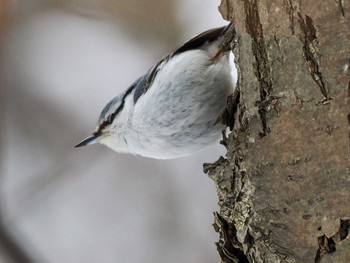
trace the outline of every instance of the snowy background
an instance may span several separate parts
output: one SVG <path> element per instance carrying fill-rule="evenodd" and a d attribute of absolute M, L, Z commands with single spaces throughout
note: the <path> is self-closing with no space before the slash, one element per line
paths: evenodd
<path fill-rule="evenodd" d="M 98 145 L 76 149 L 74 145 L 93 131 L 98 116 L 102 108 L 110 99 L 124 90 L 160 58 L 194 35 L 210 28 L 226 24 L 217 10 L 220 0 L 175 0 L 171 1 L 155 0 L 25 0 L 12 2 L 5 35 L 1 39 L 1 140 L 1 214 L 15 239 L 36 262 L 65 263 L 153 262 L 193 262 L 210 263 L 219 261 L 214 243 L 218 238 L 211 225 L 213 221 L 212 212 L 218 208 L 214 184 L 202 171 L 202 163 L 214 161 L 226 151 L 219 144 L 193 156 L 174 160 L 162 161 L 120 154 Z M 3 257 L 0 261 L 8 263 Z"/>

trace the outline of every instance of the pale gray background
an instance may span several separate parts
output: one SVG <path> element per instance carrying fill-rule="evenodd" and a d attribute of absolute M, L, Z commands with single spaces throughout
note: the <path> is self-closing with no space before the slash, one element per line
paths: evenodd
<path fill-rule="evenodd" d="M 2 72 L 5 96 L 2 114 L 5 133 L 2 137 L 1 190 L 1 201 L 6 210 L 5 217 L 9 228 L 37 261 L 53 263 L 98 262 L 219 262 L 214 243 L 218 238 L 211 225 L 213 221 L 212 212 L 218 209 L 215 186 L 202 171 L 202 163 L 214 161 L 225 152 L 221 145 L 214 146 L 199 154 L 175 160 L 161 161 L 118 154 L 102 146 L 94 146 L 78 149 L 72 147 L 93 130 L 99 113 L 107 101 L 124 90 L 162 56 L 192 36 L 209 28 L 226 24 L 217 10 L 219 0 L 176 0 L 172 1 L 154 0 L 143 1 L 95 0 L 24 0 L 15 2 L 10 27 L 3 43 Z"/>

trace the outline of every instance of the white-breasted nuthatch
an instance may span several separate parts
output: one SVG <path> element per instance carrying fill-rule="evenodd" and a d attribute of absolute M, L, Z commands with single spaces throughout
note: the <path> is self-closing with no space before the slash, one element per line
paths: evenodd
<path fill-rule="evenodd" d="M 118 152 L 135 154 L 158 159 L 170 159 L 185 156 L 197 152 L 214 143 L 219 141 L 222 131 L 226 128 L 221 124 L 216 122 L 225 107 L 227 98 L 233 91 L 234 87 L 229 60 L 229 53 L 232 41 L 235 35 L 234 27 L 231 22 L 228 26 L 211 29 L 196 36 L 176 50 L 164 57 L 143 76 L 138 79 L 127 89 L 125 93 L 114 98 L 105 106 L 100 115 L 97 127 L 93 135 L 85 139 L 74 147 L 79 147 L 99 143 L 107 146 Z"/>

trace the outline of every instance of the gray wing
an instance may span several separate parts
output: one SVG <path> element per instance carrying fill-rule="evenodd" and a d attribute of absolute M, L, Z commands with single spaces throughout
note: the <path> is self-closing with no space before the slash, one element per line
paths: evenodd
<path fill-rule="evenodd" d="M 135 103 L 147 90 L 150 85 L 150 83 L 148 83 L 148 80 L 150 72 L 149 70 L 145 75 L 142 76 L 138 79 L 132 84 L 132 89 L 134 89 L 135 90 L 133 98 L 134 102 Z"/>

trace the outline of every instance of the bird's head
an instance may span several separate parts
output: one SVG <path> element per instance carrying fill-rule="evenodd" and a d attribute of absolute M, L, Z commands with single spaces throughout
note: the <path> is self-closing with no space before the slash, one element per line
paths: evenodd
<path fill-rule="evenodd" d="M 116 120 L 121 112 L 124 106 L 124 96 L 117 96 L 110 101 L 103 109 L 99 117 L 97 126 L 95 130 L 92 135 L 79 142 L 75 147 L 80 147 L 90 145 L 97 143 L 106 144 L 105 141 L 110 137 L 111 133 L 111 129 Z"/>

